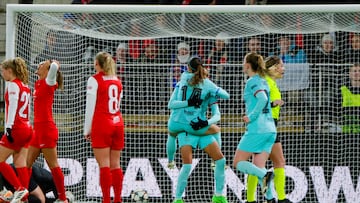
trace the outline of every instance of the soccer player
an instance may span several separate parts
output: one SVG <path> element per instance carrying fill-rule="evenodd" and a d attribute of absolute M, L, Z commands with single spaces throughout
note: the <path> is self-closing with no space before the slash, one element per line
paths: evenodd
<path fill-rule="evenodd" d="M 63 76 L 59 69 L 60 65 L 58 61 L 47 60 L 40 63 L 35 73 L 39 77 L 35 84 L 33 96 L 34 98 L 34 135 L 30 145 L 27 160 L 27 165 L 31 175 L 31 169 L 33 164 L 39 155 L 43 153 L 45 159 L 50 169 L 55 184 L 57 189 L 59 202 L 68 203 L 65 192 L 64 180 L 64 176 L 58 162 L 57 151 L 57 144 L 59 133 L 53 118 L 52 108 L 54 99 L 55 89 L 63 89 Z"/>
<path fill-rule="evenodd" d="M 1 74 L 3 78 L 7 83 L 5 90 L 5 102 L 6 106 L 5 113 L 5 134 L 0 141 L 0 172 L 3 176 L 16 190 L 12 199 L 10 202 L 14 203 L 27 198 L 29 193 L 27 189 L 29 182 L 29 174 L 26 165 L 26 158 L 28 151 L 28 146 L 32 136 L 32 128 L 29 122 L 29 114 L 30 88 L 28 87 L 29 77 L 28 70 L 25 61 L 21 58 L 17 57 L 14 59 L 9 59 L 2 62 L 1 67 Z M 14 163 L 18 177 L 12 168 L 6 161 L 12 154 L 13 156 Z"/>
<path fill-rule="evenodd" d="M 123 172 L 120 166 L 120 159 L 121 151 L 124 147 L 124 124 L 120 109 L 120 103 L 122 96 L 122 84 L 116 75 L 115 63 L 110 54 L 105 52 L 100 52 L 96 55 L 94 65 L 96 73 L 88 79 L 87 84 L 86 109 L 85 116 L 84 133 L 85 139 L 91 141 L 92 148 L 100 169 L 100 186 L 102 190 L 103 198 L 102 203 L 110 203 L 110 189 L 113 185 L 114 193 L 114 203 L 121 203 L 121 196 L 123 177 Z"/>
<path fill-rule="evenodd" d="M 264 195 L 267 191 L 272 177 L 272 172 L 267 172 L 265 165 L 270 153 L 276 137 L 276 128 L 271 113 L 271 107 L 269 99 L 269 88 L 264 78 L 265 76 L 265 65 L 261 55 L 254 53 L 249 53 L 244 57 L 243 72 L 249 76 L 245 86 L 243 98 L 245 102 L 246 114 L 243 118 L 246 125 L 246 130 L 239 143 L 236 150 L 233 163 L 234 168 L 235 168 L 241 172 L 255 176 L 261 180 L 260 184 Z M 253 164 L 247 160 L 253 155 Z"/>
<path fill-rule="evenodd" d="M 355 134 L 360 133 L 360 117 L 359 119 L 360 111 L 360 64 L 355 62 L 350 68 L 348 74 L 348 80 L 340 87 L 341 95 L 340 100 L 341 98 L 341 103 L 342 109 L 341 109 L 343 121 L 342 132 L 346 134 L 351 133 Z"/>
<path fill-rule="evenodd" d="M 227 203 L 226 197 L 221 194 L 224 186 L 225 168 L 225 159 L 214 136 L 220 138 L 220 134 L 219 129 L 215 135 L 210 134 L 212 131 L 211 126 L 215 124 L 220 118 L 220 113 L 216 101 L 216 97 L 220 95 L 224 98 L 229 98 L 228 93 L 215 85 L 207 78 L 207 70 L 203 67 L 199 58 L 193 58 L 189 63 L 189 72 L 185 72 L 182 80 L 177 84 L 173 93 L 170 99 L 168 107 L 172 110 L 169 121 L 168 126 L 170 133 L 177 133 L 182 132 L 178 136 L 182 159 L 183 164 L 179 174 L 174 203 L 179 203 L 183 202 L 181 196 L 185 189 L 190 172 L 192 160 L 192 149 L 198 146 L 207 153 L 215 162 L 215 193 L 211 201 L 217 203 Z M 212 117 L 207 121 L 206 113 L 209 106 L 212 108 Z M 190 134 L 195 132 L 197 135 Z"/>
<path fill-rule="evenodd" d="M 284 65 L 282 61 L 278 56 L 272 56 L 265 59 L 266 74 L 265 78 L 269 87 L 270 91 L 270 99 L 272 114 L 276 127 L 279 118 L 280 112 L 280 108 L 284 103 L 281 97 L 281 93 L 278 87 L 277 88 L 276 80 L 282 78 L 285 70 Z M 290 201 L 286 199 L 285 186 L 285 159 L 283 153 L 282 144 L 281 144 L 279 135 L 277 135 L 275 142 L 273 146 L 270 154 L 270 158 L 273 163 L 274 167 L 274 177 L 275 189 L 278 195 L 278 203 L 289 203 Z M 256 189 L 258 181 L 257 177 L 249 174 L 247 182 L 247 202 L 250 203 L 256 202 Z M 275 202 L 275 199 L 272 194 L 272 190 L 269 189 L 266 195 L 266 201 L 269 203 Z"/>
<path fill-rule="evenodd" d="M 167 143 L 168 167 L 173 169 L 174 165 L 174 156 L 176 149 L 176 137 L 178 133 L 185 131 L 195 135 L 202 135 L 217 134 L 216 138 L 220 141 L 220 128 L 214 124 L 219 120 L 210 120 L 211 122 L 202 121 L 201 128 L 194 130 L 190 124 L 192 120 L 198 118 L 193 116 L 194 115 L 206 114 L 206 108 L 205 111 L 200 107 L 203 100 L 210 96 L 223 98 L 224 99 L 229 99 L 230 95 L 224 90 L 216 85 L 208 79 L 208 74 L 207 69 L 203 66 L 200 58 L 196 57 L 192 57 L 188 64 L 188 70 L 183 73 L 172 94 L 168 106 L 171 111 L 170 117 L 168 121 L 168 129 L 169 133 Z M 184 97 L 188 94 L 188 98 Z"/>

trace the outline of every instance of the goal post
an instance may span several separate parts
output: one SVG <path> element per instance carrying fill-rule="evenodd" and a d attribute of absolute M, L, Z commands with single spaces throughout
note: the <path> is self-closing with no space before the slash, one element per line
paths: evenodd
<path fill-rule="evenodd" d="M 343 106 L 341 88 L 350 84 L 349 71 L 353 64 L 360 63 L 360 5 L 329 5 L 197 6 L 141 5 L 80 5 L 8 4 L 6 9 L 6 58 L 21 56 L 27 61 L 30 74 L 30 86 L 32 90 L 36 79 L 37 64 L 43 60 L 58 59 L 64 76 L 64 90 L 55 92 L 54 115 L 60 133 L 58 146 L 59 162 L 65 173 L 65 182 L 67 189 L 72 191 L 79 202 L 101 202 L 101 190 L 99 184 L 99 171 L 88 142 L 84 140 L 82 133 L 85 109 L 85 89 L 87 78 L 94 73 L 93 61 L 96 53 L 102 51 L 111 53 L 117 65 L 117 72 L 124 85 L 124 95 L 121 105 L 126 131 L 125 139 L 126 145 L 121 158 L 121 165 L 124 171 L 123 202 L 131 202 L 131 191 L 146 190 L 149 197 L 149 202 L 172 202 L 181 162 L 179 151 L 176 157 L 177 169 L 167 169 L 166 151 L 167 121 L 169 114 L 167 103 L 174 86 L 185 69 L 187 60 L 194 55 L 200 56 L 209 71 L 212 80 L 231 94 L 229 101 L 220 100 L 222 140 L 222 150 L 227 160 L 225 192 L 230 202 L 245 202 L 245 176 L 231 166 L 236 147 L 245 129 L 242 119 L 244 112 L 243 91 L 245 79 L 242 69 L 244 55 L 250 51 L 256 51 L 265 57 L 277 55 L 284 61 L 285 71 L 284 77 L 277 81 L 285 103 L 281 110 L 278 128 L 286 159 L 287 197 L 294 202 L 356 202 L 359 195 L 360 147 L 360 106 Z M 210 160 L 204 152 L 195 149 L 192 172 L 184 196 L 186 202 L 209 202 L 214 190 L 213 172 L 210 166 Z M 40 158 L 37 163 L 43 166 L 44 160 Z M 258 194 L 258 203 L 264 199 Z"/>

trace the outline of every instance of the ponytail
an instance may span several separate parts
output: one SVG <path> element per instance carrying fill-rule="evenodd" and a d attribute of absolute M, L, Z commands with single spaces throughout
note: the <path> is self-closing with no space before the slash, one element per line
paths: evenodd
<path fill-rule="evenodd" d="M 263 57 L 259 54 L 255 53 L 247 53 L 245 57 L 245 62 L 250 64 L 253 71 L 258 74 L 262 77 L 265 77 L 266 73 L 265 65 Z"/>

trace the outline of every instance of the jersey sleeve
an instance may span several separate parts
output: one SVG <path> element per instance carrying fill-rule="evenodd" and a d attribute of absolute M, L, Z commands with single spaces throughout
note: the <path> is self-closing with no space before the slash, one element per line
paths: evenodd
<path fill-rule="evenodd" d="M 209 120 L 208 118 L 208 124 L 211 125 L 216 123 L 220 121 L 221 117 L 221 112 L 220 114 L 219 106 L 217 102 L 217 99 L 213 97 L 211 97 L 209 103 L 211 111 L 211 116 Z"/>
<path fill-rule="evenodd" d="M 226 99 L 226 100 L 230 98 L 230 94 L 226 91 L 223 89 L 219 87 L 216 91 L 215 94 L 215 96 L 220 98 L 222 99 Z"/>
<path fill-rule="evenodd" d="M 211 90 L 210 92 L 211 96 L 218 97 L 222 99 L 228 99 L 230 98 L 230 94 L 226 91 L 223 89 L 219 87 L 214 83 L 211 80 L 207 79 L 206 82 L 206 86 Z"/>
<path fill-rule="evenodd" d="M 84 135 L 89 135 L 91 132 L 91 127 L 96 104 L 97 94 L 98 84 L 95 78 L 94 77 L 90 77 L 87 82 L 86 98 L 86 102 L 85 117 L 84 132 L 83 130 Z"/>
<path fill-rule="evenodd" d="M 9 82 L 7 85 L 8 94 L 9 96 L 9 103 L 6 121 L 5 128 L 11 128 L 14 123 L 17 109 L 18 108 L 18 104 L 20 89 L 16 83 L 14 82 Z"/>
<path fill-rule="evenodd" d="M 268 98 L 265 91 L 263 90 L 259 90 L 255 92 L 254 95 L 256 97 L 257 101 L 255 106 L 249 114 L 247 115 L 250 121 L 250 122 L 256 119 L 260 114 L 264 108 L 265 107 L 266 107 L 268 100 Z"/>
<path fill-rule="evenodd" d="M 52 62 L 50 66 L 50 68 L 47 76 L 45 80 L 48 85 L 51 86 L 55 85 L 56 83 L 56 79 L 58 68 L 59 68 L 57 63 L 53 62 Z"/>

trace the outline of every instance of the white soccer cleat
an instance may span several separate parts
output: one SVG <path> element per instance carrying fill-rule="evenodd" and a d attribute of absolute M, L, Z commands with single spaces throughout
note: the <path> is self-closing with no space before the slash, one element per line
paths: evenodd
<path fill-rule="evenodd" d="M 71 191 L 67 191 L 65 192 L 68 202 L 69 203 L 73 203 L 75 201 L 75 197 Z"/>
<path fill-rule="evenodd" d="M 5 188 L 1 191 L 0 192 L 0 200 L 1 200 L 0 202 L 10 202 L 12 200 L 13 196 L 13 195 L 12 191 L 8 190 Z"/>
<path fill-rule="evenodd" d="M 29 194 L 28 190 L 24 188 L 16 191 L 15 190 L 12 200 L 9 202 L 12 203 L 16 203 L 21 202 L 21 200 Z"/>
<path fill-rule="evenodd" d="M 176 161 L 172 161 L 168 163 L 167 167 L 170 169 L 174 169 L 176 167 L 175 162 Z"/>

